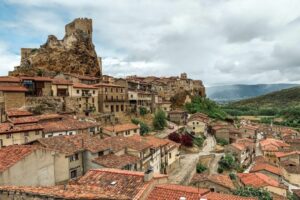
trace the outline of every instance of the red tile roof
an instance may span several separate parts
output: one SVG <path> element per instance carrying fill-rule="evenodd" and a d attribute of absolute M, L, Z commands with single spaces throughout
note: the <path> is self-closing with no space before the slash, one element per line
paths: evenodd
<path fill-rule="evenodd" d="M 52 79 L 49 77 L 43 77 L 37 76 L 33 77 L 21 76 L 23 77 L 19 77 L 23 80 L 21 81 L 26 80 L 31 80 L 45 82 L 52 82 Z"/>
<path fill-rule="evenodd" d="M 99 126 L 99 124 L 95 122 L 81 121 L 71 118 L 62 118 L 62 120 L 56 121 L 42 121 L 39 123 L 43 126 L 45 134 L 46 133 L 59 132 L 64 131 L 79 130 L 83 130 L 88 128 L 95 127 Z M 42 117 L 43 119 L 43 116 Z"/>
<path fill-rule="evenodd" d="M 72 81 L 67 80 L 62 78 L 54 78 L 52 84 L 57 85 L 73 85 Z"/>
<path fill-rule="evenodd" d="M 167 175 L 154 174 L 154 178 L 149 181 L 145 182 L 144 179 L 144 172 L 137 172 L 124 170 L 112 169 L 106 169 L 97 169 L 88 171 L 85 175 L 77 180 L 76 184 L 80 185 L 93 186 L 100 187 L 109 194 L 113 194 L 117 195 L 120 194 L 124 195 L 130 199 L 139 199 L 144 193 L 147 189 L 150 189 L 155 180 L 160 179 L 167 179 Z"/>
<path fill-rule="evenodd" d="M 30 112 L 25 110 L 17 109 L 10 109 L 6 111 L 7 116 L 9 117 L 13 117 L 26 116 L 30 116 L 34 114 Z"/>
<path fill-rule="evenodd" d="M 132 130 L 137 129 L 139 129 L 139 126 L 135 124 L 131 123 L 128 123 L 124 124 L 119 124 L 112 126 L 108 126 L 101 128 L 110 132 L 120 132 Z"/>
<path fill-rule="evenodd" d="M 218 193 L 210 192 L 212 193 L 208 193 L 208 194 L 203 196 L 202 198 L 204 199 L 211 200 L 258 200 L 258 198 L 252 197 L 244 197 L 231 195 L 227 194 Z"/>
<path fill-rule="evenodd" d="M 125 87 L 120 85 L 108 83 L 97 83 L 99 84 L 94 84 L 94 86 L 99 88 L 102 87 L 114 87 L 125 88 Z"/>
<path fill-rule="evenodd" d="M 0 151 L 0 172 L 3 172 L 24 158 L 31 153 L 37 148 L 32 146 L 18 145 L 12 145 L 10 146 L 1 148 Z"/>
<path fill-rule="evenodd" d="M 295 155 L 297 154 L 300 155 L 300 151 L 293 151 L 289 152 L 276 152 L 274 153 L 277 158 L 286 157 L 286 156 Z"/>
<path fill-rule="evenodd" d="M 0 134 L 16 133 L 29 131 L 38 130 L 43 130 L 43 127 L 41 125 L 37 124 L 26 124 L 14 125 L 10 123 L 1 123 L 0 126 Z"/>
<path fill-rule="evenodd" d="M 275 139 L 271 138 L 267 138 L 267 139 L 260 141 L 260 145 L 262 150 L 265 151 L 278 151 L 282 148 L 286 147 L 290 147 L 290 145 L 280 140 Z"/>
<path fill-rule="evenodd" d="M 209 190 L 207 189 L 198 188 L 187 186 L 178 185 L 168 184 L 164 184 L 160 185 L 157 185 L 148 196 L 147 200 L 165 200 L 170 199 L 175 200 L 179 200 L 180 197 L 184 197 L 188 200 L 200 200 L 200 197 L 204 195 L 205 194 L 209 193 Z"/>
<path fill-rule="evenodd" d="M 28 91 L 27 88 L 26 88 L 22 86 L 1 86 L 0 84 L 0 91 L 9 92 L 24 92 Z"/>
<path fill-rule="evenodd" d="M 130 137 L 132 139 L 134 139 L 140 142 L 142 141 L 147 143 L 152 146 L 157 148 L 160 147 L 165 146 L 169 144 L 170 144 L 171 141 L 170 140 L 158 138 L 154 136 L 145 136 L 135 135 Z"/>
<path fill-rule="evenodd" d="M 195 174 L 192 179 L 191 182 L 194 183 L 209 181 L 217 184 L 227 188 L 234 191 L 235 187 L 232 181 L 228 175 L 215 174 L 215 175 L 197 174 Z"/>
<path fill-rule="evenodd" d="M 39 145 L 40 145 L 45 148 L 49 149 L 70 155 L 84 150 L 88 150 L 94 153 L 98 153 L 97 152 L 106 150 L 111 148 L 110 144 L 106 143 L 102 140 L 96 137 L 88 135 L 89 134 L 76 134 L 78 135 L 66 136 L 59 136 L 47 138 L 41 138 L 37 140 Z"/>
<path fill-rule="evenodd" d="M 255 165 L 251 168 L 250 172 L 259 172 L 264 170 L 280 176 L 282 175 L 282 172 L 280 168 L 272 165 L 268 163 L 255 163 Z"/>
<path fill-rule="evenodd" d="M 33 116 L 25 116 L 27 117 L 12 118 L 9 119 L 9 121 L 15 125 L 18 124 L 23 124 L 32 123 L 36 123 L 39 121 Z"/>
<path fill-rule="evenodd" d="M 18 77 L 8 76 L 0 76 L 0 82 L 16 83 L 20 83 L 21 81 Z"/>
<path fill-rule="evenodd" d="M 243 184 L 247 186 L 260 187 L 269 186 L 280 187 L 280 185 L 278 181 L 265 175 L 266 174 L 258 173 L 239 173 L 238 176 Z"/>
<path fill-rule="evenodd" d="M 121 200 L 131 200 L 125 194 L 119 193 L 113 194 L 109 191 L 104 190 L 103 188 L 91 186 L 79 185 L 58 185 L 60 186 L 44 187 L 40 187 L 18 186 L 0 186 L 0 191 L 5 191 L 11 193 L 13 192 L 18 193 L 26 193 L 30 196 L 34 195 L 35 196 L 40 197 L 40 199 L 49 199 L 46 197 L 55 198 L 69 200 Z"/>
<path fill-rule="evenodd" d="M 101 156 L 97 158 L 96 158 L 92 161 L 104 167 L 109 168 L 116 168 L 121 169 L 130 164 L 134 164 L 138 162 L 141 159 L 135 156 L 125 154 L 120 156 L 113 154 L 109 154 L 107 155 Z"/>
<path fill-rule="evenodd" d="M 81 83 L 73 83 L 73 88 L 77 88 L 88 89 L 96 89 L 98 88 L 92 85 L 89 85 Z"/>

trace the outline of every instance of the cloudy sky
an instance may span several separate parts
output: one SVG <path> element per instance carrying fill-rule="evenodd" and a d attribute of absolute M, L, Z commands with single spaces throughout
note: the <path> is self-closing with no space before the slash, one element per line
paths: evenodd
<path fill-rule="evenodd" d="M 60 38 L 64 37 L 64 25 L 78 17 L 87 17 L 93 19 L 93 39 L 98 55 L 102 57 L 104 63 L 103 70 L 105 74 L 120 76 L 136 74 L 141 75 L 156 75 L 160 76 L 177 75 L 182 72 L 187 72 L 189 76 L 195 79 L 202 79 L 206 86 L 241 83 L 245 84 L 268 83 L 300 83 L 300 0 L 294 0 L 99 0 L 95 1 L 81 0 L 0 0 L 0 75 L 6 75 L 8 70 L 19 64 L 21 47 L 38 47 L 45 42 L 49 34 L 53 34 Z"/>

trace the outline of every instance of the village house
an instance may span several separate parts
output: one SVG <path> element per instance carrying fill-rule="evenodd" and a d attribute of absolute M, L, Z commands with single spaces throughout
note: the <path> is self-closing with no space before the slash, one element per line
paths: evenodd
<path fill-rule="evenodd" d="M 260 127 L 252 125 L 248 124 L 245 124 L 247 125 L 242 125 L 239 129 L 239 131 L 243 133 L 242 136 L 244 138 L 248 138 L 252 139 L 256 138 L 257 133 L 259 128 Z"/>
<path fill-rule="evenodd" d="M 268 138 L 264 140 L 261 140 L 259 143 L 259 147 L 263 154 L 263 155 L 271 158 L 272 156 L 275 159 L 274 153 L 280 151 L 286 151 L 290 149 L 290 145 L 281 140 L 279 140 L 272 138 Z M 274 161 L 273 162 L 274 164 Z"/>
<path fill-rule="evenodd" d="M 128 100 L 128 96 L 126 88 L 120 85 L 113 84 L 109 83 L 101 83 L 94 85 L 94 86 L 98 88 L 98 100 L 99 112 L 109 113 L 113 113 L 126 112 L 128 108 Z"/>
<path fill-rule="evenodd" d="M 20 123 L 16 118 L 13 122 L 9 122 L 1 123 L 0 126 L 0 148 L 5 147 L 11 145 L 20 144 L 24 144 L 35 140 L 43 137 L 43 128 L 41 125 L 34 122 L 32 123 Z M 28 119 L 30 121 L 29 122 L 33 119 Z M 25 117 L 28 118 L 32 118 L 30 117 Z"/>
<path fill-rule="evenodd" d="M 71 95 L 72 93 L 72 91 L 73 83 L 70 81 L 69 80 L 56 78 L 57 79 L 53 79 L 52 84 L 52 96 L 56 97 L 67 97 Z"/>
<path fill-rule="evenodd" d="M 216 174 L 212 175 L 202 174 L 195 174 L 192 179 L 190 184 L 199 188 L 205 188 L 212 192 L 223 193 L 228 194 L 232 194 L 232 193 L 236 188 L 236 187 L 233 182 L 228 175 Z"/>
<path fill-rule="evenodd" d="M 292 161 L 298 164 L 300 164 L 300 151 L 282 151 L 280 152 L 275 152 L 274 154 L 276 158 L 276 159 L 274 163 L 275 164 L 279 166 L 280 164 L 280 162 L 288 160 Z"/>
<path fill-rule="evenodd" d="M 140 127 L 138 125 L 131 123 L 127 123 L 125 124 L 117 124 L 115 125 L 102 127 L 102 134 L 110 136 L 122 136 L 127 137 L 135 135 L 140 135 Z"/>
<path fill-rule="evenodd" d="M 168 118 L 170 121 L 175 123 L 179 125 L 185 125 L 187 123 L 188 113 L 186 111 L 182 110 L 174 110 L 169 112 L 168 113 Z"/>
<path fill-rule="evenodd" d="M 78 108 L 76 108 L 78 112 L 84 113 L 97 112 L 99 111 L 98 106 L 99 106 L 98 101 L 98 89 L 95 87 L 94 86 L 81 83 L 73 83 L 72 91 L 71 93 L 71 97 L 77 98 L 77 100 Z"/>
<path fill-rule="evenodd" d="M 144 108 L 149 112 L 151 112 L 153 110 L 152 106 L 153 98 L 153 94 L 150 92 L 135 90 L 128 90 L 128 99 L 131 112 L 139 112 L 140 108 Z"/>
<path fill-rule="evenodd" d="M 217 141 L 221 139 L 224 140 L 229 143 L 230 128 L 232 128 L 227 124 L 221 124 L 217 123 L 217 124 L 210 125 L 209 130 L 210 133 L 215 136 L 215 137 Z"/>
<path fill-rule="evenodd" d="M 261 173 L 266 175 L 278 181 L 279 183 L 282 179 L 282 170 L 277 166 L 270 164 L 272 163 L 264 162 L 255 162 L 255 164 L 251 167 L 250 172 L 253 173 Z"/>
<path fill-rule="evenodd" d="M 70 81 L 74 83 L 81 83 L 90 85 L 99 83 L 100 79 L 100 78 L 89 76 L 77 74 L 66 73 L 62 73 L 57 75 L 53 78 L 64 79 Z"/>
<path fill-rule="evenodd" d="M 155 174 L 152 172 L 147 173 L 113 169 L 95 169 L 87 172 L 86 175 L 66 185 L 39 188 L 22 186 L 19 187 L 15 186 L 0 186 L 0 199 L 12 200 L 12 195 L 15 198 L 23 198 L 27 199 L 34 196 L 35 200 L 41 200 L 47 198 L 72 199 L 76 200 L 83 199 L 90 200 L 94 199 L 105 200 L 114 200 L 118 199 L 123 200 L 137 199 L 142 200 L 146 200 L 149 194 L 156 185 L 167 183 L 167 176 L 163 175 Z"/>
<path fill-rule="evenodd" d="M 225 152 L 227 153 L 231 153 L 237 160 L 239 164 L 240 165 L 244 167 L 245 167 L 252 163 L 253 159 L 255 155 L 255 144 L 253 140 L 246 138 L 244 139 L 239 139 L 235 142 L 230 144 L 225 147 Z"/>
<path fill-rule="evenodd" d="M 239 173 L 238 176 L 238 180 L 240 185 L 243 186 L 249 186 L 257 188 L 262 188 L 268 191 L 272 194 L 278 195 L 284 198 L 287 196 L 287 187 L 283 185 L 275 179 L 272 178 L 264 174 L 260 173 Z"/>
<path fill-rule="evenodd" d="M 189 119 L 188 118 L 187 126 L 187 130 L 195 135 L 199 136 L 203 136 L 207 134 L 207 130 L 209 121 L 209 117 L 206 115 L 202 113 L 196 113 L 192 115 L 191 115 Z"/>
<path fill-rule="evenodd" d="M 300 186 L 300 169 L 299 158 L 297 161 L 286 159 L 288 160 L 285 160 L 281 161 L 279 166 L 282 171 L 283 176 L 285 180 L 292 184 L 299 186 Z"/>
<path fill-rule="evenodd" d="M 0 185 L 5 185 L 28 186 L 51 186 L 55 185 L 55 178 L 54 159 L 52 151 L 36 147 L 37 146 L 13 145 L 0 149 Z"/>
<path fill-rule="evenodd" d="M 12 109 L 21 108 L 25 106 L 25 101 L 26 103 L 25 96 L 25 92 L 29 91 L 24 87 L 22 86 L 1 86 L 0 84 L 0 103 L 1 115 L 3 115 L 7 110 Z"/>
<path fill-rule="evenodd" d="M 171 140 L 158 138 L 154 136 L 147 136 L 141 137 L 143 136 L 134 135 L 136 136 L 129 137 L 136 140 L 139 142 L 145 142 L 150 145 L 151 145 L 152 158 L 150 162 L 150 164 L 155 174 L 156 173 L 161 173 L 165 174 L 168 173 L 177 167 L 178 167 L 179 163 L 179 145 Z"/>
<path fill-rule="evenodd" d="M 39 97 L 40 96 L 51 96 L 52 83 L 52 79 L 49 77 L 41 77 L 37 76 L 35 77 L 31 77 L 21 76 L 20 78 L 23 86 L 27 88 L 26 95 L 27 96 Z"/>
<path fill-rule="evenodd" d="M 289 144 L 291 149 L 296 151 L 300 151 L 300 137 L 296 138 L 292 138 L 286 139 L 284 141 L 288 144 Z"/>
<path fill-rule="evenodd" d="M 158 110 L 162 110 L 167 113 L 171 111 L 171 107 L 172 103 L 169 101 L 160 101 L 156 103 L 157 108 L 155 109 Z"/>

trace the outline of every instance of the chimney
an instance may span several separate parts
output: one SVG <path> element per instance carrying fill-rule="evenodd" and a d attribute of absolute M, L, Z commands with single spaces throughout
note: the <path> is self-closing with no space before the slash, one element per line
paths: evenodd
<path fill-rule="evenodd" d="M 153 169 L 154 168 L 150 167 L 148 169 L 144 174 L 144 182 L 148 182 L 148 181 L 152 180 L 154 173 Z"/>

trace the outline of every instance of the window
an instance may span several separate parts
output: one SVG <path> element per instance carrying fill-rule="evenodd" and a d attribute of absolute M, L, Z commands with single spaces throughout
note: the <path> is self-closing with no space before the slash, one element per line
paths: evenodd
<path fill-rule="evenodd" d="M 25 132 L 24 135 L 26 137 L 30 136 L 29 135 L 29 132 Z"/>
<path fill-rule="evenodd" d="M 104 155 L 104 151 L 100 151 L 102 152 L 98 152 L 98 155 L 99 157 Z"/>
<path fill-rule="evenodd" d="M 111 88 L 111 92 L 113 92 L 113 88 Z"/>
<path fill-rule="evenodd" d="M 133 98 L 133 95 L 131 93 L 131 98 Z"/>
<path fill-rule="evenodd" d="M 107 92 L 107 88 L 105 88 L 105 92 Z"/>
<path fill-rule="evenodd" d="M 79 160 L 79 156 L 77 152 L 75 155 L 75 160 Z"/>
<path fill-rule="evenodd" d="M 69 157 L 70 162 L 74 161 L 79 160 L 79 156 L 78 153 L 75 154 Z"/>
<path fill-rule="evenodd" d="M 116 112 L 119 112 L 119 105 L 116 105 Z"/>
<path fill-rule="evenodd" d="M 137 129 L 136 130 L 135 128 L 134 133 L 137 133 Z"/>
<path fill-rule="evenodd" d="M 71 179 L 78 177 L 77 176 L 77 170 L 75 169 L 76 170 L 72 170 L 71 173 Z"/>
<path fill-rule="evenodd" d="M 93 97 L 92 99 L 92 103 L 96 102 L 95 101 Z"/>
<path fill-rule="evenodd" d="M 124 105 L 121 105 L 121 110 L 123 113 L 124 109 Z"/>
<path fill-rule="evenodd" d="M 172 155 L 173 154 L 169 153 L 169 157 L 171 160 Z"/>
<path fill-rule="evenodd" d="M 93 94 L 95 94 L 95 90 L 93 90 Z"/>
<path fill-rule="evenodd" d="M 81 108 L 81 104 L 79 104 L 79 108 Z"/>
<path fill-rule="evenodd" d="M 108 96 L 106 94 L 105 99 L 108 100 Z"/>
<path fill-rule="evenodd" d="M 39 135 L 41 133 L 39 131 L 35 131 L 35 135 Z"/>
<path fill-rule="evenodd" d="M 81 93 L 80 92 L 80 90 L 77 90 L 77 94 Z"/>
<path fill-rule="evenodd" d="M 123 93 L 123 89 L 121 87 L 121 93 Z"/>
<path fill-rule="evenodd" d="M 12 135 L 10 134 L 6 134 L 6 138 L 8 139 L 12 137 Z"/>
<path fill-rule="evenodd" d="M 111 96 L 111 100 L 113 100 L 113 96 Z"/>
<path fill-rule="evenodd" d="M 3 145 L 3 142 L 1 138 L 0 140 L 0 147 L 4 146 Z"/>

